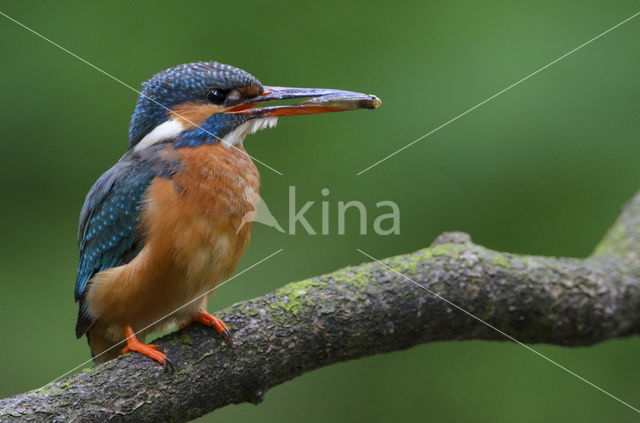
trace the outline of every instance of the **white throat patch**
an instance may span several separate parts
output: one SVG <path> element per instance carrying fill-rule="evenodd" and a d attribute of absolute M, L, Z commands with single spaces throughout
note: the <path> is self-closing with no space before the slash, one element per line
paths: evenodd
<path fill-rule="evenodd" d="M 150 132 L 135 146 L 134 151 L 140 151 L 162 141 L 176 137 L 186 129 L 177 119 L 170 119 L 159 125 Z"/>
<path fill-rule="evenodd" d="M 277 117 L 269 117 L 265 118 L 256 118 L 248 121 L 242 124 L 222 138 L 222 143 L 227 149 L 238 144 L 242 144 L 245 138 L 248 134 L 252 134 L 262 129 L 275 127 L 277 123 Z"/>
<path fill-rule="evenodd" d="M 242 143 L 245 138 L 248 134 L 252 134 L 262 129 L 275 127 L 277 123 L 277 117 L 270 117 L 266 118 L 258 118 L 250 120 L 242 124 L 226 135 L 220 140 L 225 147 L 228 148 Z M 150 132 L 135 146 L 134 151 L 140 151 L 160 142 L 170 139 L 175 138 L 185 131 L 186 129 L 178 119 L 171 119 L 159 125 Z"/>

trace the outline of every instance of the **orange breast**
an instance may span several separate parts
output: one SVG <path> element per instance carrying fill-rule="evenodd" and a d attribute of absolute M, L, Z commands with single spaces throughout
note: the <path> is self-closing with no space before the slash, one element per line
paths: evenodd
<path fill-rule="evenodd" d="M 207 291 L 212 289 L 233 272 L 249 240 L 251 223 L 241 221 L 244 215 L 254 211 L 258 200 L 259 174 L 252 161 L 240 146 L 236 149 L 216 144 L 167 151 L 183 164 L 181 170 L 170 179 L 158 177 L 152 183 L 147 194 L 143 217 L 143 228 L 145 235 L 145 247 L 129 264 L 102 272 L 97 276 L 87 300 L 96 317 L 107 316 L 115 324 L 145 325 L 149 323 Z"/>
<path fill-rule="evenodd" d="M 241 225 L 243 216 L 254 211 L 258 200 L 259 174 L 254 164 L 242 148 L 226 148 L 220 144 L 174 150 L 173 154 L 177 155 L 183 167 L 171 180 L 160 180 L 153 184 L 148 196 L 148 202 L 145 212 L 144 224 L 148 231 L 148 240 L 161 251 L 163 258 L 171 257 L 174 265 L 189 274 L 197 273 L 211 262 L 218 262 L 218 271 L 224 278 L 232 273 L 249 240 L 251 225 Z"/>

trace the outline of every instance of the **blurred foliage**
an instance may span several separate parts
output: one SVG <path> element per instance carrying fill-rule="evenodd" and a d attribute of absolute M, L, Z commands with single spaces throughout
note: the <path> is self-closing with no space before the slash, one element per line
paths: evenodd
<path fill-rule="evenodd" d="M 306 216 L 319 229 L 321 200 L 330 201 L 332 226 L 336 223 L 337 201 L 360 200 L 374 213 L 376 201 L 393 200 L 402 208 L 400 236 L 357 235 L 355 217 L 347 222 L 346 236 L 329 235 L 283 234 L 256 224 L 251 245 L 238 268 L 243 269 L 282 247 L 284 252 L 222 287 L 210 305 L 212 311 L 243 299 L 259 296 L 289 282 L 367 260 L 354 249 L 360 248 L 379 258 L 425 247 L 442 231 L 468 231 L 476 242 L 498 250 L 546 255 L 587 256 L 617 215 L 621 205 L 640 188 L 640 57 L 638 50 L 640 18 L 633 20 L 362 175 L 356 173 L 638 11 L 637 1 L 462 1 L 354 2 L 72 2 L 46 4 L 4 1 L 1 10 L 133 86 L 170 65 L 199 60 L 216 60 L 246 69 L 267 84 L 337 88 L 374 93 L 384 101 L 380 110 L 281 119 L 279 127 L 250 137 L 245 144 L 252 155 L 284 173 L 281 177 L 262 166 L 263 196 L 276 218 L 287 221 L 287 186 L 296 185 L 298 202 L 317 201 Z M 76 239 L 77 216 L 89 186 L 125 152 L 127 127 L 137 94 L 2 17 L 2 124 L 0 247 L 0 319 L 4 341 L 0 345 L 0 397 L 39 387 L 90 357 L 85 341 L 73 338 L 76 310 L 72 295 L 77 260 Z M 628 421 L 637 414 L 517 345 L 495 341 L 433 344 L 318 370 L 268 392 L 264 404 L 228 407 L 198 421 L 384 421 L 430 419 L 436 421 Z M 640 405 L 640 341 L 636 337 L 585 348 L 536 347 L 542 352 L 635 406 Z M 324 187 L 331 191 L 326 199 L 319 194 Z"/>

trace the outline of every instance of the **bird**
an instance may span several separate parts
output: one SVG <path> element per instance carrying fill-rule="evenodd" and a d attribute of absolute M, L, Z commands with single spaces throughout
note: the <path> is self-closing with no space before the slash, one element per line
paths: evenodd
<path fill-rule="evenodd" d="M 249 241 L 252 220 L 246 217 L 256 213 L 259 196 L 260 176 L 255 164 L 244 148 L 243 141 L 247 135 L 275 125 L 278 117 L 359 109 L 375 109 L 382 103 L 376 96 L 341 90 L 265 86 L 253 75 L 239 68 L 213 61 L 202 61 L 175 66 L 156 74 L 142 84 L 129 127 L 127 150 L 117 163 L 98 178 L 88 193 L 80 213 L 78 235 L 79 261 L 74 293 L 78 308 L 76 338 L 86 335 L 94 363 L 99 364 L 129 352 L 137 352 L 161 364 L 165 370 L 174 366 L 158 346 L 144 343 L 147 334 L 197 322 L 213 328 L 231 346 L 232 341 L 229 329 L 223 321 L 207 312 L 208 300 L 218 285 L 232 274 Z M 296 103 L 260 107 L 267 101 L 301 99 Z"/>

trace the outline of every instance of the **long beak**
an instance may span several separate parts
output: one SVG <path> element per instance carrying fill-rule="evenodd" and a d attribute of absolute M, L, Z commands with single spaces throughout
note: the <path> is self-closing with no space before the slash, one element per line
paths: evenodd
<path fill-rule="evenodd" d="M 229 109 L 224 113 L 239 113 L 254 117 L 271 117 L 334 112 L 361 109 L 375 109 L 382 104 L 380 99 L 375 96 L 354 92 L 330 89 L 278 87 L 265 86 L 263 94 L 245 101 Z M 285 105 L 251 108 L 257 104 L 269 101 L 287 100 L 306 97 L 306 100 L 290 105 Z"/>

